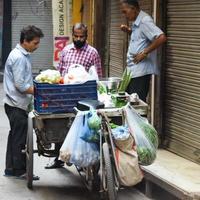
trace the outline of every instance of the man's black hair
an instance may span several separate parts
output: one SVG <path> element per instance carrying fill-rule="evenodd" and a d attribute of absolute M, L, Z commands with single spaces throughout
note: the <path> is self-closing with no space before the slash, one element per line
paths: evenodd
<path fill-rule="evenodd" d="M 74 34 L 74 30 L 76 29 L 83 30 L 85 34 L 85 36 L 87 36 L 88 30 L 86 25 L 82 23 L 76 23 L 72 28 L 72 34 Z"/>
<path fill-rule="evenodd" d="M 36 27 L 37 26 L 31 25 L 30 25 L 26 27 L 21 30 L 20 41 L 20 43 L 23 43 L 25 39 L 28 42 L 32 41 L 33 39 L 37 37 L 40 38 L 44 37 L 44 35 L 41 29 Z"/>
<path fill-rule="evenodd" d="M 137 8 L 139 8 L 139 5 L 138 0 L 121 0 L 121 3 L 126 3 L 130 5 L 135 6 Z"/>

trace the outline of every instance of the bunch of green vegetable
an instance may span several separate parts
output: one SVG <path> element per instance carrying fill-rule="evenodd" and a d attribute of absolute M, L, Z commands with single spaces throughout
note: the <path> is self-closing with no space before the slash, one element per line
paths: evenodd
<path fill-rule="evenodd" d="M 156 150 L 158 147 L 158 139 L 157 132 L 154 127 L 150 124 L 144 123 L 142 123 L 140 127 L 141 127 L 148 139 L 153 145 L 155 148 Z"/>
<path fill-rule="evenodd" d="M 137 152 L 139 160 L 139 163 L 142 165 L 148 165 L 152 164 L 156 157 L 156 150 L 153 148 L 149 148 L 145 146 L 137 146 Z"/>
<path fill-rule="evenodd" d="M 122 76 L 122 81 L 121 81 L 118 89 L 118 93 L 123 92 L 125 92 L 131 80 L 132 76 L 132 74 L 130 70 L 126 68 Z"/>
<path fill-rule="evenodd" d="M 97 89 L 100 95 L 101 94 L 105 94 L 103 93 L 107 94 L 107 89 L 105 85 L 103 85 L 99 80 Z"/>
<path fill-rule="evenodd" d="M 112 95 L 111 98 L 112 98 L 112 102 L 113 102 L 116 108 L 120 108 L 126 105 L 127 103 L 127 99 L 123 97 Z"/>
<path fill-rule="evenodd" d="M 142 121 L 139 125 L 140 127 L 143 131 L 149 143 L 148 145 L 144 145 L 142 144 L 137 146 L 137 151 L 140 163 L 143 165 L 148 165 L 152 164 L 156 157 L 156 152 L 158 145 L 158 138 L 157 133 L 153 126 L 150 124 L 143 122 Z"/>
<path fill-rule="evenodd" d="M 109 124 L 111 129 L 118 128 L 116 127 L 120 126 L 114 123 L 110 122 Z"/>

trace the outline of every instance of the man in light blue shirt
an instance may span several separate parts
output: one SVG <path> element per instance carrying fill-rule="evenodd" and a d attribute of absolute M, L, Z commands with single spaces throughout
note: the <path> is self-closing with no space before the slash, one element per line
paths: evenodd
<path fill-rule="evenodd" d="M 153 20 L 147 13 L 143 12 L 140 8 L 137 0 L 121 0 L 121 6 L 122 12 L 129 21 L 133 21 L 131 29 L 125 25 L 121 25 L 121 29 L 126 32 L 132 35 L 131 36 L 128 50 L 127 55 L 127 67 L 131 70 L 132 74 L 132 78 L 127 90 L 129 94 L 133 93 L 137 93 L 142 100 L 145 101 L 148 93 L 151 74 L 158 74 L 157 61 L 157 56 L 156 49 L 162 45 L 166 41 L 166 37 L 162 31 L 154 24 Z"/>
<path fill-rule="evenodd" d="M 26 156 L 22 152 L 25 148 L 27 131 L 28 125 L 27 119 L 28 117 L 27 112 L 28 106 L 31 100 L 31 96 L 34 92 L 33 85 L 31 63 L 30 57 L 30 53 L 34 51 L 39 47 L 40 39 L 43 35 L 42 31 L 38 28 L 34 26 L 29 26 L 21 30 L 20 42 L 10 53 L 8 57 L 5 65 L 4 78 L 3 82 L 5 95 L 3 100 L 4 102 L 4 108 L 10 123 L 10 129 L 8 137 L 6 157 L 6 161 L 5 176 L 15 176 L 23 178 L 27 177 L 26 176 Z M 38 179 L 38 176 L 33 178 Z"/>

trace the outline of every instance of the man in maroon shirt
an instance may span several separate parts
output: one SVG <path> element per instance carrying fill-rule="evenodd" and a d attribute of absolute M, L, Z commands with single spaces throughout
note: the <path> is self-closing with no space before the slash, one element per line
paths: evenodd
<path fill-rule="evenodd" d="M 73 43 L 70 44 L 65 47 L 62 51 L 60 57 L 60 62 L 58 68 L 57 68 L 60 72 L 63 77 L 68 71 L 69 67 L 73 64 L 79 64 L 85 67 L 86 71 L 90 71 L 89 70 L 91 66 L 95 66 L 98 75 L 101 79 L 102 75 L 101 60 L 99 55 L 96 49 L 88 44 L 87 41 L 87 26 L 81 23 L 77 23 L 73 26 L 72 31 Z M 48 165 L 44 168 L 49 169 L 60 168 L 64 166 L 64 162 L 60 160 L 58 160 L 58 155 L 53 162 L 49 165 Z M 59 150 L 62 144 L 56 144 L 56 149 L 59 153 Z"/>
<path fill-rule="evenodd" d="M 72 29 L 72 33 L 73 43 L 70 44 L 65 47 L 62 51 L 60 57 L 60 62 L 58 68 L 58 69 L 63 77 L 68 71 L 68 68 L 73 64 L 79 64 L 85 67 L 86 71 L 89 71 L 90 67 L 94 65 L 98 74 L 99 77 L 103 76 L 102 75 L 101 60 L 99 55 L 96 49 L 88 44 L 87 41 L 87 28 L 84 24 L 80 23 L 76 23 L 73 27 Z"/>

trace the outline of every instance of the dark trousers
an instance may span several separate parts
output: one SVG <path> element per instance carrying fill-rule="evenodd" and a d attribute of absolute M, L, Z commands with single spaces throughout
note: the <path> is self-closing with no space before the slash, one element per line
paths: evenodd
<path fill-rule="evenodd" d="M 150 75 L 146 75 L 141 77 L 132 78 L 129 84 L 127 89 L 127 93 L 131 94 L 133 93 L 137 93 L 140 99 L 144 101 L 145 102 L 146 102 L 147 94 L 148 96 L 150 82 L 151 76 L 151 74 L 148 74 Z"/>
<path fill-rule="evenodd" d="M 26 172 L 26 154 L 21 151 L 25 149 L 27 131 L 28 125 L 28 117 L 27 112 L 19 108 L 10 106 L 6 104 L 4 105 L 5 111 L 9 120 L 10 125 L 10 129 L 8 137 L 7 145 L 6 160 L 6 170 L 12 171 L 15 175 L 20 175 Z"/>

